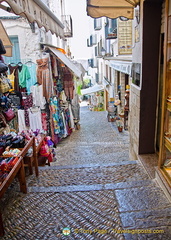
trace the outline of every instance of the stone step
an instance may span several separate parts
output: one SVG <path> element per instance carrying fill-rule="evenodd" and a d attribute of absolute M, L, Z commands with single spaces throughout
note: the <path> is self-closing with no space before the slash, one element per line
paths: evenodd
<path fill-rule="evenodd" d="M 155 188 L 156 184 L 157 183 L 153 180 L 137 180 L 139 181 L 122 182 L 118 183 L 104 184 L 83 185 L 76 185 L 62 186 L 54 187 L 56 186 L 46 187 L 36 187 L 38 186 L 29 187 L 28 190 L 30 193 L 35 192 L 39 193 L 44 192 L 46 193 L 51 192 L 55 193 L 60 192 L 58 193 L 65 192 L 73 192 L 92 191 L 111 190 L 120 190 L 127 189 L 129 192 L 131 188 L 138 188 L 147 186 L 151 188 Z"/>
<path fill-rule="evenodd" d="M 124 165 L 135 164 L 139 164 L 139 162 L 135 160 L 131 161 L 124 161 L 108 163 L 99 163 L 95 164 L 93 163 L 87 164 L 73 165 L 57 166 L 49 166 L 39 167 L 40 172 L 41 171 L 43 170 L 56 169 L 68 169 L 85 168 L 89 168 L 106 167 L 119 166 Z"/>

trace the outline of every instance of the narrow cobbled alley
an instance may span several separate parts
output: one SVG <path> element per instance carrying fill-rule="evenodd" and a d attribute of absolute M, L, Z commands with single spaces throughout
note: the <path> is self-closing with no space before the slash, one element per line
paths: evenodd
<path fill-rule="evenodd" d="M 20 193 L 17 181 L 11 185 L 1 202 L 1 207 L 5 230 L 5 235 L 2 239 L 18 240 L 58 240 L 70 239 L 91 240 L 131 240 L 144 239 L 159 240 L 171 240 L 171 205 L 161 189 L 158 185 L 155 179 L 151 179 L 139 161 L 129 160 L 129 135 L 128 131 L 118 132 L 115 123 L 108 122 L 106 116 L 106 112 L 91 112 L 86 105 L 81 108 L 81 128 L 57 145 L 57 161 L 48 166 L 39 168 L 39 177 L 35 178 L 35 174 L 27 177 L 28 193 L 24 194 Z"/>

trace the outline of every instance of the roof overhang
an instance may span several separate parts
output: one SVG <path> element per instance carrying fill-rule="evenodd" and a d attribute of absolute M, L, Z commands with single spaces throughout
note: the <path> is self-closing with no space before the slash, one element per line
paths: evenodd
<path fill-rule="evenodd" d="M 128 74 L 126 75 L 131 75 L 132 66 L 132 62 L 120 61 L 110 60 L 109 62 L 109 66 L 114 69 L 123 73 Z"/>
<path fill-rule="evenodd" d="M 95 84 L 94 86 L 84 89 L 81 90 L 81 94 L 83 95 L 87 95 L 95 93 L 100 91 L 104 91 L 104 86 L 102 85 Z"/>
<path fill-rule="evenodd" d="M 60 61 L 69 68 L 69 69 L 76 77 L 81 78 L 82 74 L 81 70 L 63 53 L 59 50 L 57 49 L 59 48 L 50 47 L 46 47 L 46 51 L 47 50 L 49 49 L 58 59 Z"/>
<path fill-rule="evenodd" d="M 8 57 L 11 57 L 12 55 L 12 44 L 3 25 L 1 21 L 0 22 L 0 39 L 1 39 L 6 51 L 6 54 L 2 54 Z"/>
<path fill-rule="evenodd" d="M 134 17 L 134 8 L 139 4 L 140 0 L 87 0 L 87 15 L 93 18 L 97 18 L 105 16 L 105 17 L 112 18 L 125 17 L 129 19 L 133 19 Z"/>
<path fill-rule="evenodd" d="M 46 31 L 51 31 L 52 34 L 56 34 L 58 36 L 62 38 L 64 38 L 64 33 L 63 28 L 64 30 L 64 26 L 62 23 L 50 10 L 41 0 L 27 0 L 23 1 L 19 0 L 11 1 L 13 0 L 0 0 L 0 8 L 1 8 L 7 11 L 27 18 L 27 20 L 31 23 L 35 22 L 38 24 L 39 28 L 44 27 Z M 6 7 L 6 6 L 1 4 L 2 2 L 6 2 L 9 6 L 10 7 Z"/>

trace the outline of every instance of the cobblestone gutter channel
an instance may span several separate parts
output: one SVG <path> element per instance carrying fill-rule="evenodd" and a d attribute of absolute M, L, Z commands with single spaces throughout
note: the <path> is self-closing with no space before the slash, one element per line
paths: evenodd
<path fill-rule="evenodd" d="M 1 240 L 73 240 L 144 240 L 148 239 L 153 240 L 171 240 L 171 205 L 154 179 L 150 179 L 139 161 L 131 161 L 128 157 L 129 139 L 128 132 L 118 133 L 116 127 L 107 121 L 105 112 L 89 112 L 85 106 L 82 110 L 81 130 L 75 132 L 68 138 L 61 142 L 57 147 L 57 153 L 58 159 L 49 167 L 40 167 L 38 180 L 34 175 L 27 177 L 28 190 L 28 194 L 25 195 L 19 192 L 19 187 L 17 182 L 13 183 L 1 201 L 1 208 L 3 216 L 6 234 Z M 65 227 L 69 228 L 71 232 L 67 237 L 62 232 Z"/>

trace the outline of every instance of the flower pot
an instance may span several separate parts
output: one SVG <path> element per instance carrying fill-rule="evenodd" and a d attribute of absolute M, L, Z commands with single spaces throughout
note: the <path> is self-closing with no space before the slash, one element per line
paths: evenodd
<path fill-rule="evenodd" d="M 123 128 L 123 127 L 118 126 L 118 131 L 121 132 L 122 132 Z"/>

